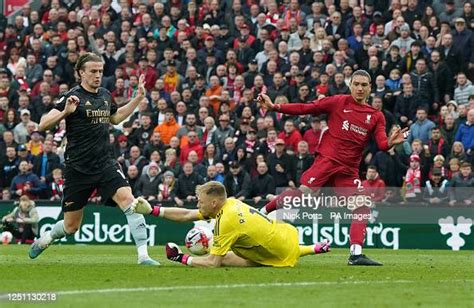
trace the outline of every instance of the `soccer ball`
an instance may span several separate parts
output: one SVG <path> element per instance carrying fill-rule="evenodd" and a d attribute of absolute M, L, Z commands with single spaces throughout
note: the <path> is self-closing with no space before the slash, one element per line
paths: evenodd
<path fill-rule="evenodd" d="M 3 231 L 5 232 L 2 232 L 0 236 L 1 238 L 2 243 L 5 245 L 7 245 L 12 241 L 13 237 L 12 233 L 8 231 Z"/>
<path fill-rule="evenodd" d="M 185 238 L 185 244 L 188 249 L 192 254 L 197 255 L 204 255 L 209 253 L 211 246 L 212 248 L 213 235 L 210 229 L 202 227 L 193 227 L 187 234 Z"/>

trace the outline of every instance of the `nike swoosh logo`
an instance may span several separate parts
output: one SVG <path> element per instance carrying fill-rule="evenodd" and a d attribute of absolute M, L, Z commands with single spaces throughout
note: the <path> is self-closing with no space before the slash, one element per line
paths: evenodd
<path fill-rule="evenodd" d="M 346 113 L 354 111 L 352 110 L 348 110 L 344 109 L 343 112 Z"/>
<path fill-rule="evenodd" d="M 65 207 L 67 207 L 75 203 L 73 202 L 65 202 Z"/>

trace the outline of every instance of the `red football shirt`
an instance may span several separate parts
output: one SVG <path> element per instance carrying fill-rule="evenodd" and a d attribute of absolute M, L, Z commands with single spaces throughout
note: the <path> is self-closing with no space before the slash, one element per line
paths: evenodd
<path fill-rule="evenodd" d="M 337 95 L 317 100 L 304 104 L 291 104 L 275 105 L 276 110 L 283 113 L 295 115 L 310 114 L 315 115 L 328 114 L 328 130 L 324 133 L 317 150 L 320 155 L 350 167 L 358 168 L 362 158 L 362 154 L 369 141 L 373 135 L 379 148 L 384 151 L 389 150 L 387 136 L 385 132 L 385 119 L 382 113 L 367 104 L 358 104 L 351 95 Z"/>

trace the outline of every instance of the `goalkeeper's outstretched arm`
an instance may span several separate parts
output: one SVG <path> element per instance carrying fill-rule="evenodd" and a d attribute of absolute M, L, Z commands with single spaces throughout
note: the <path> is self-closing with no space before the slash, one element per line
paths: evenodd
<path fill-rule="evenodd" d="M 173 221 L 182 222 L 194 221 L 203 219 L 202 215 L 200 214 L 199 210 L 179 208 L 175 207 L 169 207 L 165 208 L 160 206 L 151 206 L 148 201 L 140 197 L 137 198 L 132 206 L 132 208 L 135 213 L 157 216 L 168 219 Z"/>

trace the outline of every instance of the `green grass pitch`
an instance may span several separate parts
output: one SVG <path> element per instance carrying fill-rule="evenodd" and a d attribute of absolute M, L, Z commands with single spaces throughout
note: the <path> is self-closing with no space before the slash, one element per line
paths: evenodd
<path fill-rule="evenodd" d="M 4 297 L 7 292 L 57 292 L 58 299 L 54 302 L 49 302 L 43 306 L 72 307 L 211 307 L 291 307 L 454 307 L 474 307 L 474 251 L 404 250 L 399 251 L 367 249 L 366 253 L 374 259 L 385 263 L 384 267 L 350 267 L 346 265 L 348 249 L 335 249 L 330 254 L 303 257 L 295 268 L 227 268 L 207 269 L 191 268 L 165 260 L 163 247 L 150 247 L 150 254 L 161 261 L 162 267 L 145 267 L 136 265 L 134 246 L 80 246 L 54 245 L 36 260 L 30 260 L 27 256 L 28 245 L 0 246 L 0 292 Z M 4 307 L 23 306 L 32 307 L 31 303 L 14 303 L 2 298 L 0 304 Z"/>

